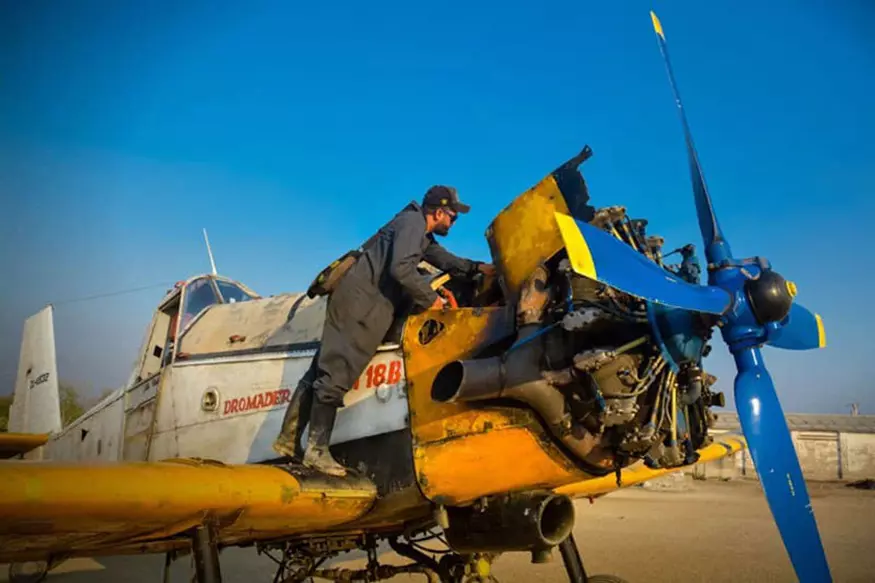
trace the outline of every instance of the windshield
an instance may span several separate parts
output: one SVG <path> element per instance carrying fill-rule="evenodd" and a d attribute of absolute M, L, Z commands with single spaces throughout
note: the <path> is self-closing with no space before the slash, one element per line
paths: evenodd
<path fill-rule="evenodd" d="M 202 278 L 194 281 L 188 285 L 185 291 L 185 296 L 183 314 L 181 321 L 181 329 L 184 329 L 186 326 L 196 315 L 209 306 L 218 302 L 218 300 L 210 283 L 208 278 Z"/>
<path fill-rule="evenodd" d="M 216 280 L 219 291 L 223 298 L 224 302 L 229 303 L 234 303 L 254 299 L 242 289 L 234 284 L 226 281 Z"/>

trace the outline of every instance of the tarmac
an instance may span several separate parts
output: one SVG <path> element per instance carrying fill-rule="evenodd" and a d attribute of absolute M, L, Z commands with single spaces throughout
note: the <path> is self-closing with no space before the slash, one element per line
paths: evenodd
<path fill-rule="evenodd" d="M 684 582 L 790 582 L 797 581 L 758 483 L 752 480 L 718 481 L 695 481 L 689 478 L 679 484 L 646 488 L 629 488 L 591 502 L 584 499 L 577 502 L 577 519 L 574 533 L 589 575 L 612 574 L 633 583 Z M 875 582 L 875 490 L 858 490 L 835 483 L 808 483 L 809 491 L 835 582 Z M 136 583 L 158 583 L 162 579 L 163 555 L 70 560 L 48 576 L 47 583 L 107 583 L 117 581 Z M 559 583 L 568 581 L 557 550 L 549 564 L 531 564 L 529 555 L 518 553 L 501 556 L 495 563 L 493 573 L 500 583 L 552 582 Z M 253 583 L 274 581 L 275 567 L 270 559 L 257 555 L 253 548 L 224 550 L 221 556 L 223 583 L 240 582 Z M 183 557 L 171 570 L 171 582 L 190 581 L 191 557 Z M 341 555 L 331 566 L 354 568 L 363 567 L 364 559 Z M 422 575 L 402 575 L 389 580 L 395 583 L 427 580 Z M 404 561 L 388 551 L 380 559 L 398 565 Z M 6 566 L 2 566 L 0 581 L 6 581 Z"/>

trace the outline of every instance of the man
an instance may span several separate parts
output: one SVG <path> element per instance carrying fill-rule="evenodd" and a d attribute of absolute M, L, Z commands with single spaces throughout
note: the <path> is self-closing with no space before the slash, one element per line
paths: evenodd
<path fill-rule="evenodd" d="M 301 459 L 303 464 L 330 475 L 343 476 L 347 472 L 330 454 L 328 446 L 338 407 L 342 406 L 344 397 L 374 355 L 399 311 L 406 309 L 416 312 L 443 306 L 443 300 L 416 269 L 422 259 L 455 277 L 471 277 L 479 271 L 489 275 L 495 272 L 493 265 L 456 257 L 435 241 L 434 235 L 446 236 L 459 213 L 466 214 L 471 208 L 460 201 L 455 188 L 438 185 L 427 190 L 421 205 L 412 201 L 365 244 L 357 261 L 340 280 L 328 300 L 321 344 L 307 372 L 301 380 L 286 412 L 281 431 L 273 447 L 279 453 Z M 302 411 L 309 414 L 310 427 L 307 449 L 301 456 L 299 443 L 306 420 L 299 417 Z"/>

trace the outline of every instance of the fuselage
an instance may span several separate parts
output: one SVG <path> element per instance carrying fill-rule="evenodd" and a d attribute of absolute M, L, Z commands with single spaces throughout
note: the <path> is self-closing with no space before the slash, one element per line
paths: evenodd
<path fill-rule="evenodd" d="M 53 460 L 156 461 L 171 458 L 194 457 L 234 464 L 267 462 L 279 456 L 270 446 L 278 433 L 286 407 L 315 354 L 321 330 L 324 298 L 311 299 L 301 294 L 286 294 L 268 298 L 250 297 L 243 301 L 209 304 L 173 331 L 172 327 L 179 319 L 171 314 L 163 340 L 160 332 L 170 306 L 185 304 L 191 288 L 217 280 L 211 276 L 198 276 L 178 286 L 156 311 L 137 368 L 127 386 L 116 390 L 46 443 L 45 457 Z M 405 365 L 399 343 L 385 342 L 346 397 L 331 438 L 332 445 L 346 443 L 408 428 Z M 290 322 L 285 320 L 294 306 L 295 315 Z"/>

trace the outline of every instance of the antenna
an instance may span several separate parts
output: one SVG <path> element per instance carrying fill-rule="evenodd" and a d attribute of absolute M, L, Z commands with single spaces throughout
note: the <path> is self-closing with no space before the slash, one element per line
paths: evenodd
<path fill-rule="evenodd" d="M 210 261 L 212 269 L 212 274 L 217 275 L 216 267 L 213 255 L 211 250 L 209 241 L 205 227 L 203 231 L 204 236 Z"/>

